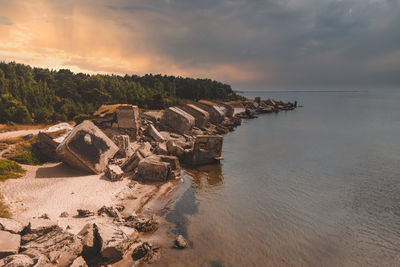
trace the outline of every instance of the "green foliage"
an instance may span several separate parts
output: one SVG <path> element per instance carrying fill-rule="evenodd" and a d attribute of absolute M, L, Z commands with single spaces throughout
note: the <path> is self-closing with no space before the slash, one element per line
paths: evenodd
<path fill-rule="evenodd" d="M 194 100 L 204 99 L 215 100 L 235 100 L 241 97 L 234 93 L 230 85 L 207 79 L 197 79 L 149 74 L 141 77 L 134 75 L 130 76 L 102 75 L 90 75 L 81 73 L 75 74 L 69 70 L 63 69 L 57 71 L 39 68 L 33 68 L 29 66 L 13 62 L 9 63 L 0 62 L 0 123 L 8 123 L 12 122 L 21 123 L 45 123 L 85 118 L 85 114 L 91 114 L 102 104 L 128 103 L 137 105 L 141 108 L 148 109 L 158 109 L 173 105 L 183 98 Z"/>
<path fill-rule="evenodd" d="M 87 120 L 91 118 L 91 115 L 87 114 L 80 114 L 76 116 L 73 119 L 77 125 L 81 123 L 85 120 Z"/>
<path fill-rule="evenodd" d="M 41 165 L 44 163 L 49 161 L 50 159 L 43 154 L 39 148 L 38 148 L 36 143 L 35 143 L 31 146 L 27 147 L 21 152 L 11 157 L 10 159 L 14 161 L 22 164 L 33 165 Z"/>
<path fill-rule="evenodd" d="M 5 159 L 0 159 L 0 181 L 3 181 L 10 178 L 18 178 L 22 176 L 25 172 L 25 171 L 17 162 Z"/>

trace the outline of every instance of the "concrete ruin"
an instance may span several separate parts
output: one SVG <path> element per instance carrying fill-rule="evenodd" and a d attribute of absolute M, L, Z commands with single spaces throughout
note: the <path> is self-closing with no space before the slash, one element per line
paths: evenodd
<path fill-rule="evenodd" d="M 205 100 L 201 100 L 197 103 L 195 103 L 196 106 L 208 112 L 210 116 L 210 121 L 213 123 L 221 123 L 225 117 L 226 113 L 226 109 L 210 101 Z"/>
<path fill-rule="evenodd" d="M 193 147 L 193 151 L 187 155 L 186 162 L 192 165 L 198 165 L 209 164 L 218 162 L 223 158 L 221 157 L 223 142 L 223 136 L 217 135 L 212 136 L 210 135 L 203 135 L 201 136 L 197 136 Z"/>
<path fill-rule="evenodd" d="M 119 148 L 97 127 L 91 121 L 84 121 L 73 129 L 60 145 L 56 149 L 57 156 L 64 162 L 79 169 L 93 173 L 101 173 L 106 169 L 109 159 L 113 157 L 118 152 Z"/>
<path fill-rule="evenodd" d="M 54 125 L 38 133 L 38 146 L 43 153 L 50 158 L 55 158 L 56 156 L 56 149 L 61 142 L 62 144 L 62 142 L 71 131 L 74 127 L 67 123 L 60 123 L 55 125 Z"/>
<path fill-rule="evenodd" d="M 192 104 L 188 104 L 182 107 L 182 109 L 186 112 L 191 115 L 195 118 L 195 125 L 200 128 L 205 128 L 210 118 L 210 116 L 208 112 Z"/>
<path fill-rule="evenodd" d="M 180 164 L 178 158 L 174 156 L 154 155 L 143 159 L 138 163 L 137 170 L 137 179 L 150 182 L 164 182 L 171 179 L 174 179 L 180 175 Z"/>
<path fill-rule="evenodd" d="M 138 132 L 140 127 L 140 121 L 139 110 L 137 106 L 129 104 L 118 104 L 116 105 L 102 105 L 93 115 L 93 120 L 96 125 L 100 128 L 104 130 L 109 137 L 113 137 L 113 135 L 122 134 L 128 135 L 131 140 L 136 140 L 138 136 Z"/>
<path fill-rule="evenodd" d="M 179 134 L 184 134 L 188 132 L 194 126 L 195 122 L 195 118 L 191 115 L 180 109 L 176 107 L 171 107 L 167 109 L 166 109 L 161 119 L 161 123 L 165 125 L 170 128 L 170 130 Z"/>

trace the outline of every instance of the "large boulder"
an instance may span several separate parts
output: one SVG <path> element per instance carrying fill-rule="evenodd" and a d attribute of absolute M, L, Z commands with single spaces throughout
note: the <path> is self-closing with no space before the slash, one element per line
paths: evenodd
<path fill-rule="evenodd" d="M 182 109 L 186 112 L 193 116 L 195 119 L 195 125 L 200 128 L 205 128 L 210 118 L 210 116 L 208 112 L 192 104 L 188 104 L 182 107 Z"/>
<path fill-rule="evenodd" d="M 81 254 L 83 246 L 80 238 L 70 233 L 64 231 L 59 227 L 57 227 L 52 230 L 37 237 L 31 236 L 31 238 L 26 238 L 24 235 L 23 238 L 25 243 L 21 246 L 21 252 L 24 254 L 32 253 L 32 251 L 38 252 L 42 254 L 47 257 L 50 262 L 58 266 L 68 266 Z"/>
<path fill-rule="evenodd" d="M 14 220 L 6 218 L 0 218 L 0 230 L 2 230 L 10 232 L 15 234 L 19 234 L 23 229 L 23 228 L 22 224 Z"/>
<path fill-rule="evenodd" d="M 90 121 L 84 121 L 73 129 L 63 142 L 58 146 L 56 151 L 58 156 L 66 163 L 73 167 L 93 173 L 101 173 L 106 169 L 109 159 L 113 157 L 118 152 L 119 148 L 115 145 L 111 139 L 106 136 L 103 132 Z"/>
<path fill-rule="evenodd" d="M 21 236 L 17 234 L 15 234 L 5 231 L 0 231 L 0 259 L 10 255 L 17 254 L 19 250 L 21 242 Z"/>
<path fill-rule="evenodd" d="M 171 107 L 167 109 L 166 108 L 160 122 L 166 125 L 173 131 L 180 134 L 184 134 L 188 132 L 194 125 L 195 123 L 195 118 L 191 115 L 180 109 L 176 107 Z"/>

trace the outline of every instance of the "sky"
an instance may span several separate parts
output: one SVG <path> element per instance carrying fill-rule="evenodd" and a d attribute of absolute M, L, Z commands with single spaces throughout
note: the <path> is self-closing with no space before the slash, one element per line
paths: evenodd
<path fill-rule="evenodd" d="M 136 74 L 157 73 L 199 78 L 210 78 L 230 84 L 237 90 L 259 90 L 309 88 L 327 88 L 400 87 L 400 0 L 180 0 L 12 0 L 0 0 L 0 61 L 13 61 L 53 69 L 68 68 L 75 72 L 118 74 Z"/>

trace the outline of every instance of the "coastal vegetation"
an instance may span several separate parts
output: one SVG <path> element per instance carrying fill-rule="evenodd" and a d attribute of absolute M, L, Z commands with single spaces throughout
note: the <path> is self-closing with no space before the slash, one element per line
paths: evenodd
<path fill-rule="evenodd" d="M 116 75 L 92 75 L 81 73 L 76 74 L 67 69 L 53 70 L 38 68 L 12 62 L 8 63 L 0 62 L 0 123 L 12 124 L 17 123 L 47 123 L 72 120 L 80 121 L 89 117 L 100 105 L 121 103 L 134 104 L 143 109 L 160 109 L 177 104 L 182 99 L 197 100 L 201 99 L 220 100 L 233 100 L 241 98 L 232 89 L 230 85 L 208 79 L 198 79 L 147 74 L 143 76 L 131 75 L 120 76 Z"/>

